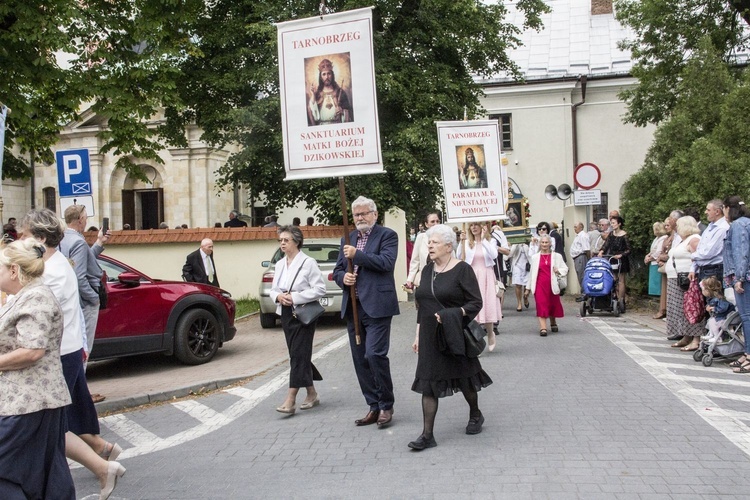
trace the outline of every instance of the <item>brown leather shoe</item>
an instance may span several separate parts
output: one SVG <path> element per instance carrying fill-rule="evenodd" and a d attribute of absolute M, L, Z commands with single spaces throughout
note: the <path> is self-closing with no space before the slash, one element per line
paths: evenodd
<path fill-rule="evenodd" d="M 384 426 L 388 424 L 392 421 L 393 410 L 392 408 L 387 410 L 381 410 L 380 415 L 377 420 L 378 429 Z"/>
<path fill-rule="evenodd" d="M 380 412 L 377 410 L 370 410 L 365 417 L 361 419 L 355 420 L 355 424 L 358 426 L 364 426 L 374 424 L 378 422 Z"/>
<path fill-rule="evenodd" d="M 93 403 L 98 403 L 103 401 L 107 398 L 104 396 L 100 394 L 96 393 L 91 395 Z"/>

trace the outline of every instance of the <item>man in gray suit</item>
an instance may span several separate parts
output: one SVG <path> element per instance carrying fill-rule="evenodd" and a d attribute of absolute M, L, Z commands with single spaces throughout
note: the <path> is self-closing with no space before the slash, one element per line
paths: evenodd
<path fill-rule="evenodd" d="M 78 281 L 80 301 L 84 317 L 87 355 L 91 353 L 93 346 L 100 305 L 99 290 L 103 272 L 97 261 L 96 257 L 101 254 L 110 235 L 108 230 L 105 235 L 100 229 L 97 241 L 92 247 L 88 246 L 82 234 L 86 227 L 87 215 L 85 205 L 72 205 L 65 210 L 64 217 L 67 227 L 64 232 L 64 236 L 60 244 L 60 251 L 64 256 L 73 261 L 74 268 Z"/>

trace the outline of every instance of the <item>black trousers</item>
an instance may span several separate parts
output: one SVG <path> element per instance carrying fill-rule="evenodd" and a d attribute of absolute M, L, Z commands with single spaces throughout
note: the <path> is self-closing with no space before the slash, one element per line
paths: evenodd
<path fill-rule="evenodd" d="M 307 326 L 294 318 L 292 307 L 282 306 L 281 320 L 290 358 L 290 388 L 299 388 L 312 386 L 314 380 L 322 380 L 322 377 L 311 361 L 316 322 Z"/>

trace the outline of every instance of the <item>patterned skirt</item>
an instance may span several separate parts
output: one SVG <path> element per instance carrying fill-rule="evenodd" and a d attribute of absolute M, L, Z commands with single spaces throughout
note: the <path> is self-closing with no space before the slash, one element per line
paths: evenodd
<path fill-rule="evenodd" d="M 667 314 L 666 318 L 667 330 L 667 336 L 678 335 L 696 337 L 705 334 L 705 320 L 695 324 L 688 323 L 683 308 L 683 302 L 684 292 L 677 283 L 677 278 L 669 278 L 667 281 Z"/>

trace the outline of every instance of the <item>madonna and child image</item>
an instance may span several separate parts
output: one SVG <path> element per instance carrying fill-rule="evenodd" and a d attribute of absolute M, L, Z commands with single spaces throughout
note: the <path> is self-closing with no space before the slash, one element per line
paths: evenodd
<path fill-rule="evenodd" d="M 351 65 L 350 52 L 307 58 L 304 61 L 305 80 L 307 89 L 306 102 L 308 126 L 315 126 L 350 122 L 354 121 L 351 90 Z"/>

